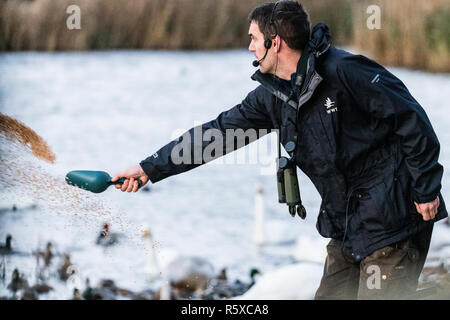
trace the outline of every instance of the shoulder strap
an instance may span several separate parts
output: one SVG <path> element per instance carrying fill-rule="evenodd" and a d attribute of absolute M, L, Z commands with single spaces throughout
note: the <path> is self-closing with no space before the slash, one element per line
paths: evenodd
<path fill-rule="evenodd" d="M 278 85 L 271 75 L 261 73 L 258 69 L 252 76 L 251 75 L 252 80 L 258 81 L 261 85 L 276 97 L 280 99 L 292 107 L 296 110 L 298 105 L 296 101 L 290 99 L 290 95 L 289 95 L 285 92 L 283 92 L 283 90 L 280 85 Z"/>

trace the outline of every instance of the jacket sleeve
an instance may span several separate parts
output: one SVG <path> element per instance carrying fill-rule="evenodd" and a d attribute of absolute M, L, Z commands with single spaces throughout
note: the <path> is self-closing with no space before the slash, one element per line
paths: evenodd
<path fill-rule="evenodd" d="M 241 103 L 228 110 L 221 113 L 216 119 L 192 128 L 176 139 L 172 141 L 144 160 L 140 162 L 141 167 L 148 176 L 151 182 L 155 183 L 170 176 L 184 172 L 192 169 L 226 154 L 252 142 L 270 132 L 273 126 L 267 107 L 272 96 L 260 85 L 247 96 Z"/>
<path fill-rule="evenodd" d="M 424 110 L 412 96 L 401 81 L 383 67 L 372 60 L 360 55 L 354 55 L 339 62 L 336 67 L 337 74 L 359 108 L 380 119 L 388 119 L 392 121 L 394 133 L 400 137 L 400 143 L 405 156 L 407 167 L 412 177 L 413 198 L 417 203 L 424 203 L 434 200 L 439 194 L 441 187 L 441 181 L 443 173 L 443 168 L 438 162 L 440 144 L 429 120 Z"/>

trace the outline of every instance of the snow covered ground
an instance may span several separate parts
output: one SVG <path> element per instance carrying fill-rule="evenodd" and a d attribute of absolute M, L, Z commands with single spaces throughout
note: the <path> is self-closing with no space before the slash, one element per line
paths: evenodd
<path fill-rule="evenodd" d="M 199 256 L 211 262 L 217 272 L 225 266 L 230 278 L 249 282 L 249 269 L 258 268 L 264 275 L 274 271 L 274 278 L 289 282 L 289 273 L 275 272 L 280 266 L 306 280 L 293 298 L 311 299 L 320 281 L 326 241 L 319 236 L 315 228 L 320 199 L 312 184 L 303 174 L 299 174 L 302 196 L 309 217 L 304 221 L 290 216 L 285 206 L 277 203 L 276 176 L 264 174 L 275 150 L 268 154 L 266 148 L 246 148 L 237 152 L 255 152 L 260 164 L 225 164 L 218 160 L 184 174 L 172 177 L 151 186 L 151 192 L 122 193 L 112 188 L 101 194 L 79 193 L 61 185 L 68 170 L 104 170 L 112 174 L 149 156 L 166 143 L 194 125 L 214 119 L 220 112 L 238 104 L 257 84 L 249 78 L 255 69 L 251 65 L 252 55 L 244 50 L 211 52 L 120 51 L 81 53 L 20 53 L 0 55 L 0 111 L 25 123 L 45 139 L 58 158 L 53 166 L 19 152 L 13 164 L 29 173 L 39 170 L 41 183 L 0 189 L 0 209 L 10 208 L 14 204 L 25 209 L 16 211 L 0 210 L 0 243 L 10 233 L 13 237 L 13 248 L 28 254 L 52 240 L 56 252 L 70 254 L 72 263 L 78 267 L 77 282 L 89 277 L 92 285 L 105 278 L 113 279 L 119 286 L 134 290 L 159 287 L 160 283 L 148 280 L 150 254 L 148 241 L 140 235 L 145 228 L 151 232 L 162 274 L 165 266 L 178 256 Z M 425 109 L 441 142 L 441 162 L 447 169 L 450 165 L 450 117 L 447 104 L 450 99 L 450 75 L 392 69 Z M 35 280 L 35 259 L 28 255 L 4 257 L 6 279 L 0 282 L 0 296 L 8 295 L 7 284 L 15 267 L 19 268 L 32 284 Z M 450 254 L 450 236 L 447 225 L 440 223 L 436 226 L 430 253 L 430 263 Z M 264 211 L 263 238 L 266 244 L 259 248 L 254 245 L 254 205 L 257 186 L 262 186 Z M 118 245 L 106 249 L 94 243 L 105 221 L 111 222 L 111 231 L 123 234 Z M 56 290 L 43 297 L 53 299 L 71 298 L 72 283 L 61 282 L 54 277 L 49 282 Z M 448 199 L 449 172 L 445 171 L 442 193 Z M 56 255 L 49 271 L 55 273 L 63 258 Z M 2 140 L 0 152 L 8 155 L 9 144 Z M 261 141 L 271 144 L 271 135 Z M 36 210 L 26 206 L 37 203 Z"/>

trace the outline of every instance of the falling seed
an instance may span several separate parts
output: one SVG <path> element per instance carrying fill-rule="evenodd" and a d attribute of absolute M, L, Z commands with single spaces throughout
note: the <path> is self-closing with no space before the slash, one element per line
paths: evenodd
<path fill-rule="evenodd" d="M 0 113 L 0 131 L 7 137 L 15 141 L 19 142 L 28 149 L 31 149 L 32 153 L 36 156 L 50 163 L 54 163 L 56 157 L 47 144 L 43 138 L 39 136 L 36 132 L 19 121 L 4 114 Z"/>

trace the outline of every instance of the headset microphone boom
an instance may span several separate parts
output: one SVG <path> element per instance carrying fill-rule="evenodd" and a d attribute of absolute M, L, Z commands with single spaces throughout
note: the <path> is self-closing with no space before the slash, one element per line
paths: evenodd
<path fill-rule="evenodd" d="M 272 41 L 270 38 L 266 38 L 264 42 L 264 46 L 266 49 L 266 51 L 263 57 L 259 60 L 255 60 L 251 63 L 254 67 L 258 67 L 260 64 L 262 60 L 264 60 L 267 55 L 269 49 L 270 49 L 272 45 Z M 274 13 L 279 3 L 279 1 L 277 1 L 274 6 L 271 12 L 270 18 L 269 20 L 269 24 L 274 27 L 275 31 L 275 34 L 271 37 L 274 38 L 278 35 L 278 29 L 277 25 L 274 20 Z"/>

